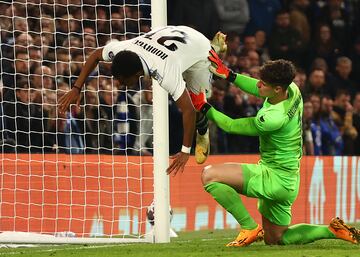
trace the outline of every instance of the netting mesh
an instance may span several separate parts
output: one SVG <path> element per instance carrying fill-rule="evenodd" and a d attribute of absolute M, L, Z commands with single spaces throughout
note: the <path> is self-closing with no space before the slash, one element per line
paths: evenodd
<path fill-rule="evenodd" d="M 78 236 L 140 236 L 144 234 L 147 226 L 145 212 L 152 199 L 152 93 L 149 82 L 142 82 L 137 86 L 127 90 L 110 76 L 110 64 L 101 62 L 85 82 L 80 109 L 73 104 L 67 113 L 61 116 L 56 105 L 61 96 L 67 92 L 78 76 L 84 62 L 91 52 L 113 39 L 123 40 L 132 38 L 150 30 L 150 0 L 124 1 L 59 0 L 15 1 L 0 1 L 1 43 L 1 95 L 2 99 L 0 124 L 1 128 L 0 143 L 2 154 L 1 168 L 0 231 L 15 231 L 36 232 L 52 234 L 67 231 L 73 232 Z"/>

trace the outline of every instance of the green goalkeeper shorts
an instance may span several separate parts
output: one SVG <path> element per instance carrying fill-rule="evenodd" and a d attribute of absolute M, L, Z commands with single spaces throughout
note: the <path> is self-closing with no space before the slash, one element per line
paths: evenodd
<path fill-rule="evenodd" d="M 291 207 L 298 194 L 300 180 L 299 171 L 289 172 L 280 171 L 270 168 L 263 164 L 241 164 L 244 179 L 243 190 L 243 194 L 249 197 L 258 198 L 258 209 L 263 216 L 276 225 L 289 225 L 291 221 Z"/>

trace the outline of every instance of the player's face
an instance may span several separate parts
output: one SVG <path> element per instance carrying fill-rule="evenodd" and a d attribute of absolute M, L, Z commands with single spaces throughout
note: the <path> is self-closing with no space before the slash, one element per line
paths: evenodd
<path fill-rule="evenodd" d="M 276 92 L 275 93 L 275 88 L 269 84 L 261 80 L 258 81 L 257 86 L 259 90 L 259 95 L 262 97 L 268 97 L 270 98 L 274 96 Z"/>
<path fill-rule="evenodd" d="M 142 74 L 143 73 L 137 73 L 131 76 L 127 77 L 125 77 L 121 76 L 117 78 L 121 84 L 126 86 L 127 87 L 132 87 L 138 84 L 139 83 L 139 79 Z"/>

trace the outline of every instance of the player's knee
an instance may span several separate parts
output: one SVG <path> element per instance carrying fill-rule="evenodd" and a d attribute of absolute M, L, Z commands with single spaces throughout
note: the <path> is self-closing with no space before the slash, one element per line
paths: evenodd
<path fill-rule="evenodd" d="M 214 167 L 212 165 L 208 165 L 203 169 L 201 179 L 202 179 L 202 183 L 204 186 L 210 183 L 215 181 L 215 175 L 214 177 L 215 172 L 214 171 Z"/>

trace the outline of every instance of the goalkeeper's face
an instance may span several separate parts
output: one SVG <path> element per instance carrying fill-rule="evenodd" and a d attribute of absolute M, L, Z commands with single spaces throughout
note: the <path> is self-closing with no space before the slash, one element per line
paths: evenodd
<path fill-rule="evenodd" d="M 276 87 L 273 86 L 268 83 L 265 82 L 261 80 L 257 83 L 257 86 L 259 90 L 259 95 L 262 97 L 269 97 L 269 98 L 273 97 L 276 93 Z"/>

